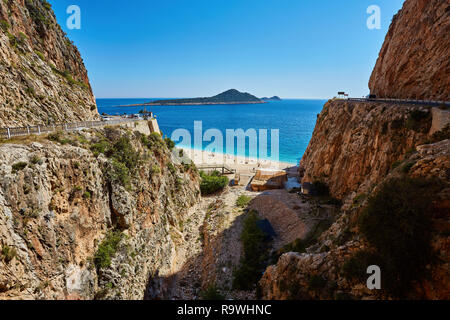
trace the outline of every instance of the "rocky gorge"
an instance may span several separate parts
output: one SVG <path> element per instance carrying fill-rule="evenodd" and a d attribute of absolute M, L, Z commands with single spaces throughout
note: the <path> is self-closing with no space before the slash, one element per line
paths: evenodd
<path fill-rule="evenodd" d="M 334 99 L 327 102 L 318 116 L 313 136 L 297 172 L 300 182 L 312 184 L 318 193 L 305 195 L 298 189 L 250 192 L 245 185 L 229 186 L 212 195 L 201 195 L 202 179 L 197 168 L 174 147 L 172 142 L 149 130 L 147 122 L 16 138 L 0 141 L 0 299 L 100 300 L 185 299 L 303 299 L 448 299 L 450 295 L 449 259 L 450 165 L 450 111 L 445 107 L 353 101 Z M 78 51 L 63 34 L 48 3 L 43 0 L 10 0 L 1 2 L 0 63 L 0 126 L 18 126 L 65 121 L 91 120 L 99 117 L 85 67 Z M 398 98 L 449 99 L 448 54 L 448 5 L 441 1 L 407 0 L 392 24 L 373 74 L 370 87 L 378 95 Z M 366 269 L 370 265 L 380 265 L 382 272 L 382 290 L 368 290 Z"/>

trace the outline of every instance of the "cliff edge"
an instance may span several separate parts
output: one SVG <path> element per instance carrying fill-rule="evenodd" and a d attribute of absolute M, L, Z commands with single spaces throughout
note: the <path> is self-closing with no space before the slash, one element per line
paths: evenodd
<path fill-rule="evenodd" d="M 450 2 L 441 0 L 406 0 L 403 7 L 398 14 L 394 17 L 369 83 L 371 93 L 383 98 L 411 99 L 424 100 L 450 101 L 450 48 Z"/>
<path fill-rule="evenodd" d="M 42 124 L 93 120 L 98 118 L 98 114 L 96 104 L 85 67 L 79 51 L 66 36 L 58 24 L 50 4 L 45 0 L 11 0 L 0 2 L 0 127 L 16 127 Z"/>

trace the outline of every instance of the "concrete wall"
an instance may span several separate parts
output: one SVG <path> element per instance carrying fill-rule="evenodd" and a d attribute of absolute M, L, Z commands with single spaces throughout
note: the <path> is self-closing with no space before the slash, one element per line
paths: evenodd
<path fill-rule="evenodd" d="M 159 122 L 155 119 L 153 119 L 148 122 L 148 124 L 149 128 L 152 133 L 155 132 L 156 132 L 162 135 L 162 131 L 161 133 L 158 123 Z"/>
<path fill-rule="evenodd" d="M 143 134 L 148 135 L 149 135 L 154 132 L 161 134 L 158 123 L 156 119 L 153 119 L 148 121 L 146 120 L 139 121 L 121 124 L 123 125 L 120 126 L 132 129 L 133 131 L 137 131 Z"/>
<path fill-rule="evenodd" d="M 432 114 L 433 118 L 432 127 L 429 134 L 431 135 L 442 130 L 447 126 L 450 125 L 450 111 L 446 110 L 442 110 L 438 108 L 433 108 L 432 110 Z"/>

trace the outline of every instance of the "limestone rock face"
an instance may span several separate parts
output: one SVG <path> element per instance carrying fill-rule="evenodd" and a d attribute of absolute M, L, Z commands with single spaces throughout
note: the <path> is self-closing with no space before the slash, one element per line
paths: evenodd
<path fill-rule="evenodd" d="M 440 0 L 406 0 L 401 11 L 394 17 L 371 78 L 369 85 L 372 94 L 386 98 L 450 101 L 450 2 Z"/>
<path fill-rule="evenodd" d="M 359 204 L 355 202 L 351 207 L 343 208 L 341 215 L 328 231 L 324 232 L 318 239 L 317 243 L 308 248 L 304 254 L 292 253 L 284 254 L 275 265 L 268 267 L 259 284 L 259 290 L 261 298 L 278 300 L 293 299 L 390 299 L 381 292 L 368 290 L 365 281 L 348 279 L 342 272 L 345 264 L 356 252 L 371 248 L 358 231 L 354 220 L 365 206 L 365 201 Z M 447 139 L 433 144 L 418 146 L 416 151 L 405 156 L 403 163 L 412 165 L 408 173 L 409 177 L 431 179 L 438 178 L 446 184 L 436 197 L 435 210 L 440 213 L 432 217 L 432 232 L 431 247 L 436 258 L 427 267 L 427 276 L 417 283 L 409 293 L 409 299 L 447 299 L 450 292 L 450 278 L 448 272 L 450 264 L 450 239 L 449 235 L 450 227 L 448 222 L 450 209 L 450 190 L 448 182 L 450 178 L 450 140 Z M 403 168 L 399 166 L 386 175 L 373 190 L 374 194 L 379 186 L 393 178 L 397 178 L 405 174 Z"/>
<path fill-rule="evenodd" d="M 57 22 L 50 5 L 47 1 L 35 0 L 11 0 L 0 1 L 0 127 L 17 127 L 29 125 L 64 122 L 72 122 L 98 119 L 98 114 L 95 101 L 84 64 L 79 51 L 65 35 Z"/>
<path fill-rule="evenodd" d="M 188 209 L 198 202 L 200 195 L 198 174 L 182 165 L 171 164 L 171 155 L 162 140 L 151 150 L 143 142 L 146 136 L 123 129 L 109 129 L 65 135 L 62 143 L 55 143 L 41 137 L 14 143 L 0 145 L 0 299 L 143 299 L 149 279 L 157 272 L 162 276 L 171 275 L 177 248 L 174 241 L 176 231 L 186 218 Z M 134 150 L 140 154 L 140 159 L 135 169 L 129 172 L 115 160 L 89 150 L 100 138 L 104 139 L 107 131 L 115 142 L 121 137 L 128 136 Z M 120 235 L 119 242 L 114 246 L 101 245 L 112 233 Z M 94 259 L 99 252 L 103 252 L 110 261 L 102 266 Z M 129 183 L 125 184 L 113 180 L 121 174 L 129 177 Z"/>
<path fill-rule="evenodd" d="M 321 181 L 327 183 L 333 196 L 341 199 L 363 193 L 367 193 L 389 173 L 393 164 L 420 143 L 426 141 L 431 127 L 432 119 L 431 115 L 417 122 L 410 119 L 410 113 L 415 110 L 421 112 L 425 115 L 430 113 L 429 110 L 416 107 L 373 103 L 357 103 L 335 100 L 327 103 L 319 116 L 313 136 L 309 146 L 302 159 L 300 171 L 303 176 L 303 182 L 310 182 Z"/>

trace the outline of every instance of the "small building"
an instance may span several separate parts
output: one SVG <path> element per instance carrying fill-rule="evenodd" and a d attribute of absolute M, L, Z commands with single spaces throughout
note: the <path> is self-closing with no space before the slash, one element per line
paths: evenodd
<path fill-rule="evenodd" d="M 258 169 L 250 185 L 252 191 L 258 192 L 267 191 L 265 190 L 283 189 L 285 184 L 288 180 L 287 174 L 284 170 L 264 169 Z"/>
<path fill-rule="evenodd" d="M 338 98 L 341 99 L 348 99 L 349 96 L 350 95 L 345 92 L 341 91 L 342 92 L 338 92 Z"/>

